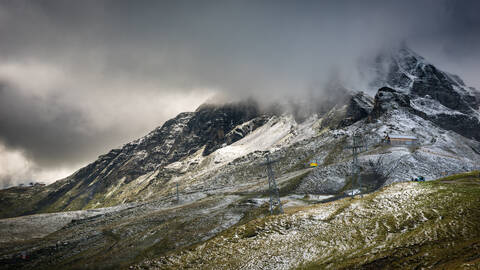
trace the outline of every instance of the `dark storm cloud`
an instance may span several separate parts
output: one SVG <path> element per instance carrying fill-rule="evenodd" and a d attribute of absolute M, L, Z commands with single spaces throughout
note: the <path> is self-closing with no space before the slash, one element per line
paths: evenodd
<path fill-rule="evenodd" d="M 479 25 L 478 2 L 472 1 L 207 1 L 20 1 L 0 1 L 0 80 L 4 82 L 0 94 L 0 141 L 8 150 L 22 150 L 23 155 L 35 165 L 44 168 L 60 166 L 79 166 L 105 151 L 141 135 L 180 111 L 193 109 L 212 94 L 224 93 L 230 96 L 243 97 L 253 95 L 260 99 L 280 99 L 285 96 L 304 96 L 319 92 L 333 73 L 352 88 L 363 89 L 364 85 L 357 73 L 356 61 L 405 40 L 414 48 L 431 56 L 446 67 L 453 66 L 462 75 L 462 64 L 467 63 L 470 70 L 478 70 Z M 479 86 L 476 76 L 466 70 L 466 82 Z"/>
<path fill-rule="evenodd" d="M 82 113 L 74 108 L 65 105 L 53 95 L 44 98 L 38 97 L 26 96 L 19 91 L 7 85 L 0 85 L 0 131 L 2 142 L 12 148 L 28 149 L 28 157 L 39 162 L 41 166 L 63 166 L 71 160 L 94 153 L 93 149 L 100 147 L 109 142 L 103 135 L 91 125 Z M 91 148 L 84 148 L 87 144 L 91 144 Z"/>
<path fill-rule="evenodd" d="M 480 1 L 448 1 L 446 8 L 447 12 L 446 13 L 447 18 L 441 30 L 444 32 L 444 48 L 450 57 L 471 57 L 472 53 L 478 55 L 480 52 L 480 17 L 479 13 L 480 9 Z"/>

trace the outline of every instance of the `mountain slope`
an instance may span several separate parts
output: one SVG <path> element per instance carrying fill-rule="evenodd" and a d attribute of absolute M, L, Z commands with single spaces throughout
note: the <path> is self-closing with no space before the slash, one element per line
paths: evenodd
<path fill-rule="evenodd" d="M 205 104 L 192 113 L 182 113 L 151 132 L 146 136 L 126 144 L 121 148 L 112 150 L 70 176 L 34 193 L 30 197 L 34 202 L 33 210 L 25 209 L 23 214 L 39 211 L 53 211 L 82 209 L 87 206 L 92 207 L 92 200 L 97 196 L 105 195 L 111 187 L 125 185 L 142 176 L 148 175 L 154 178 L 162 178 L 166 180 L 170 177 L 168 170 L 158 171 L 163 167 L 201 150 L 204 157 L 224 145 L 230 144 L 240 139 L 267 121 L 268 117 L 259 115 L 258 106 L 251 100 L 245 102 L 218 106 Z M 4 201 L 9 199 L 4 195 Z M 10 200 L 3 203 L 10 204 Z M 237 126 L 244 123 L 243 127 Z"/>
<path fill-rule="evenodd" d="M 478 120 L 478 108 L 471 98 L 476 90 L 452 87 L 460 84 L 455 76 L 428 67 L 426 61 L 412 53 L 398 52 L 393 67 L 382 71 L 375 82 L 381 85 L 373 98 L 362 92 L 342 92 L 342 98 L 335 97 L 320 105 L 301 107 L 299 111 L 267 113 L 251 101 L 219 105 L 204 105 L 194 112 L 182 113 L 142 138 L 111 151 L 72 175 L 45 187 L 0 189 L 0 217 L 15 217 L 0 220 L 0 268 L 12 269 L 85 268 L 121 268 L 148 258 L 167 258 L 167 266 L 195 266 L 189 256 L 211 255 L 211 261 L 200 261 L 204 267 L 221 262 L 230 263 L 223 253 L 208 243 L 220 243 L 232 248 L 236 247 L 236 237 L 221 232 L 231 227 L 249 229 L 249 221 L 268 224 L 250 238 L 262 244 L 263 238 L 281 248 L 274 254 L 283 254 L 281 234 L 269 234 L 278 226 L 280 233 L 288 231 L 293 243 L 310 239 L 315 246 L 310 250 L 292 249 L 292 256 L 298 252 L 313 255 L 302 260 L 278 260 L 278 267 L 327 267 L 333 263 L 317 252 L 334 255 L 345 268 L 354 262 L 364 264 L 365 268 L 385 265 L 378 256 L 359 262 L 362 253 L 350 253 L 358 257 L 344 258 L 350 243 L 341 230 L 335 232 L 335 228 L 345 228 L 344 232 L 358 242 L 351 243 L 353 247 L 367 243 L 384 255 L 386 262 L 391 262 L 393 254 L 405 249 L 384 249 L 377 243 L 364 241 L 370 239 L 401 245 L 415 242 L 403 242 L 402 229 L 410 236 L 430 242 L 432 231 L 438 231 L 440 244 L 455 245 L 455 250 L 465 255 L 476 251 L 462 246 L 466 243 L 455 231 L 457 224 L 443 224 L 437 228 L 433 222 L 421 222 L 423 215 L 437 217 L 421 204 L 431 206 L 445 199 L 451 207 L 467 210 L 469 202 L 456 201 L 449 193 L 467 199 L 471 197 L 462 184 L 446 190 L 443 184 L 436 186 L 408 184 L 393 185 L 373 194 L 378 188 L 420 176 L 430 180 L 449 174 L 480 169 L 480 141 L 464 131 L 462 116 Z M 272 165 L 287 216 L 267 217 L 268 183 L 265 168 L 260 165 L 267 154 L 276 162 Z M 350 148 L 353 134 L 361 135 L 365 147 L 359 151 L 360 186 L 352 176 L 352 152 Z M 387 145 L 381 142 L 386 133 L 416 136 L 419 144 L 410 146 Z M 348 220 L 370 228 L 369 220 L 378 221 L 380 237 L 372 230 L 348 233 Z M 462 106 L 456 107 L 435 93 L 439 82 L 444 83 L 442 92 L 455 91 Z M 355 189 L 369 195 L 358 203 L 340 199 Z M 313 233 L 319 229 L 339 234 L 339 240 L 323 239 Z M 245 261 L 261 253 L 241 250 L 241 255 L 232 265 Z M 424 73 L 405 72 L 407 64 L 415 62 Z M 424 94 L 412 88 L 417 81 L 430 86 Z M 466 222 L 467 235 L 475 239 L 477 231 Z M 31 260 L 19 261 L 18 254 L 23 251 L 28 253 Z M 375 215 L 388 220 L 393 217 L 393 224 L 380 222 Z M 402 216 L 393 215 L 387 205 L 392 205 Z M 456 212 L 441 214 L 454 220 Z M 156 263 L 144 262 L 148 267 L 162 267 Z M 475 218 L 477 207 L 467 214 Z M 356 217 L 357 210 L 362 212 L 365 218 Z M 317 162 L 318 167 L 309 167 L 309 162 Z M 208 249 L 195 247 L 205 242 Z M 260 265 L 273 263 L 258 259 Z M 181 253 L 189 248 L 193 248 L 191 253 Z M 437 211 L 448 211 L 435 205 Z M 219 234 L 228 238 L 219 241 Z M 175 195 L 178 187 L 179 201 Z M 325 200 L 333 202 L 324 206 Z M 329 246 L 321 246 L 328 240 Z M 431 249 L 428 242 L 424 247 Z"/>
<path fill-rule="evenodd" d="M 467 87 L 460 77 L 438 69 L 423 58 L 405 46 L 403 46 L 393 54 L 381 54 L 376 60 L 374 67 L 377 75 L 370 85 L 374 88 L 377 89 L 385 86 L 395 90 L 397 94 L 408 98 L 414 113 L 428 120 L 445 129 L 454 131 L 466 137 L 480 141 L 480 135 L 480 96 L 479 92 L 473 88 Z"/>
<path fill-rule="evenodd" d="M 296 191 L 302 193 L 335 193 L 345 188 L 350 182 L 345 176 L 351 171 L 349 151 L 346 147 L 353 132 L 360 132 L 370 146 L 370 151 L 361 154 L 360 162 L 368 175 L 368 162 L 377 160 L 381 157 L 391 163 L 400 162 L 399 170 L 385 181 L 389 183 L 423 175 L 430 179 L 435 178 L 448 171 L 462 171 L 474 169 L 477 165 L 479 153 L 480 120 L 479 102 L 476 98 L 476 90 L 466 87 L 459 77 L 439 70 L 408 48 L 402 47 L 397 53 L 378 56 L 373 66 L 377 75 L 371 85 L 381 85 L 373 100 L 364 93 L 350 93 L 338 86 L 331 86 L 342 93 L 343 98 L 334 97 L 341 103 L 333 104 L 329 98 L 325 105 L 316 106 L 326 113 L 312 111 L 308 117 L 297 123 L 295 115 L 264 113 L 252 99 L 245 102 L 220 105 L 203 105 L 194 112 L 182 113 L 142 138 L 111 151 L 69 177 L 46 187 L 26 191 L 18 188 L 1 191 L 0 205 L 4 206 L 0 216 L 7 217 L 36 213 L 95 208 L 172 196 L 178 183 L 183 192 L 196 192 L 226 188 L 235 189 L 256 179 L 264 172 L 255 165 L 260 163 L 266 151 L 274 152 L 280 161 L 275 169 L 281 174 L 304 167 L 311 159 L 323 164 L 300 184 Z M 418 136 L 421 145 L 418 149 L 408 148 L 380 149 L 380 138 L 387 132 Z M 308 115 L 305 110 L 301 115 Z"/>
<path fill-rule="evenodd" d="M 244 225 L 234 227 L 206 242 L 186 250 L 144 262 L 134 269 L 325 269 L 369 269 L 428 268 L 432 267 L 454 269 L 480 267 L 480 172 L 473 173 L 428 183 L 401 183 L 390 186 L 375 193 L 353 199 L 348 198 L 328 203 L 289 210 L 283 215 L 254 220 Z"/>

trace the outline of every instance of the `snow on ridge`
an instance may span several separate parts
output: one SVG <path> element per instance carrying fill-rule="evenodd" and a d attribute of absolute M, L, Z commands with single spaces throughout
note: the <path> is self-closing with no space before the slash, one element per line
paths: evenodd
<path fill-rule="evenodd" d="M 280 148 L 300 140 L 307 139 L 314 136 L 315 132 L 313 128 L 313 125 L 317 120 L 316 116 L 311 117 L 301 124 L 297 124 L 292 115 L 283 115 L 280 117 L 273 117 L 265 124 L 252 132 L 240 140 L 232 144 L 219 149 L 213 153 L 215 162 L 228 162 L 237 158 L 248 154 L 255 151 L 267 151 L 267 150 Z"/>
<path fill-rule="evenodd" d="M 391 182 L 404 181 L 409 180 L 410 177 L 422 175 L 429 180 L 441 177 L 442 172 L 458 172 L 471 170 L 475 169 L 480 158 L 468 145 L 476 145 L 476 142 L 461 136 L 453 132 L 444 130 L 436 126 L 430 122 L 419 117 L 405 112 L 399 111 L 395 114 L 384 116 L 381 127 L 376 130 L 387 130 L 401 134 L 413 134 L 418 138 L 419 142 L 418 148 L 407 149 L 407 147 L 391 149 L 392 153 L 385 155 L 387 162 L 398 160 L 400 165 L 396 171 L 391 177 Z"/>
<path fill-rule="evenodd" d="M 446 114 L 450 115 L 461 114 L 463 114 L 455 110 L 453 110 L 443 105 L 438 101 L 430 98 L 423 98 L 420 97 L 413 99 L 410 101 L 410 105 L 415 109 L 419 111 L 421 111 L 427 114 L 428 115 L 433 115 Z"/>
<path fill-rule="evenodd" d="M 315 114 L 302 123 L 298 124 L 290 114 L 285 114 L 281 116 L 273 116 L 263 125 L 248 134 L 243 138 L 229 145 L 223 147 L 206 156 L 202 156 L 202 149 L 193 154 L 178 161 L 169 164 L 164 168 L 188 174 L 178 177 L 183 178 L 194 179 L 199 177 L 204 174 L 215 170 L 238 158 L 246 156 L 251 153 L 258 151 L 266 151 L 279 149 L 287 146 L 299 141 L 311 138 L 316 134 L 315 130 L 318 119 Z"/>

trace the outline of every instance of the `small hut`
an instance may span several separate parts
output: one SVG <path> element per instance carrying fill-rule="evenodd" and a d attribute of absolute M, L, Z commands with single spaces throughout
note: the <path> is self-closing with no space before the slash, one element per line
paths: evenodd
<path fill-rule="evenodd" d="M 415 136 L 403 135 L 388 135 L 388 133 L 385 137 L 385 142 L 392 145 L 416 145 L 418 140 Z"/>

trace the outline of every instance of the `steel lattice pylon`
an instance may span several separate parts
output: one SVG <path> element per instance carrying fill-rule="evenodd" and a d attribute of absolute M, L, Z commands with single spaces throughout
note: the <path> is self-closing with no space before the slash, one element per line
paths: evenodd
<path fill-rule="evenodd" d="M 179 185 L 180 184 L 176 183 L 176 200 L 178 204 L 180 200 L 179 197 Z"/>
<path fill-rule="evenodd" d="M 261 164 L 261 165 L 265 165 L 267 168 L 267 173 L 269 186 L 270 202 L 270 212 L 273 216 L 275 209 L 278 209 L 278 212 L 282 214 L 284 213 L 282 205 L 280 200 L 278 186 L 277 188 L 276 182 L 274 176 L 273 170 L 271 165 L 277 161 L 271 161 L 269 156 L 267 153 L 266 158 L 266 162 Z"/>
<path fill-rule="evenodd" d="M 353 153 L 352 162 L 352 187 L 357 189 L 361 192 L 361 184 L 360 171 L 360 167 L 358 163 L 358 155 L 361 151 L 363 148 L 364 150 L 368 149 L 364 139 L 360 134 L 356 133 L 354 133 L 352 137 L 352 145 L 347 147 L 352 149 L 352 155 Z M 352 189 L 352 196 L 354 196 L 353 191 Z"/>

